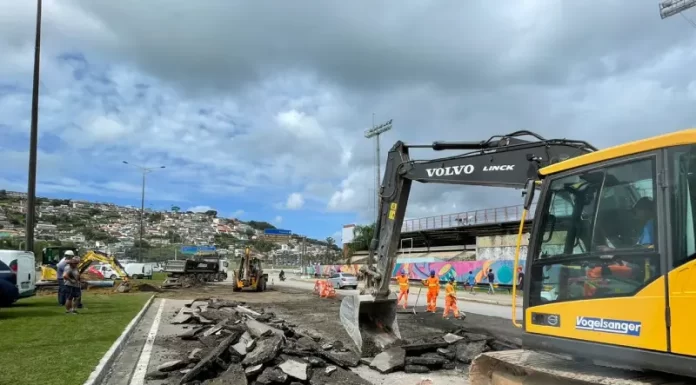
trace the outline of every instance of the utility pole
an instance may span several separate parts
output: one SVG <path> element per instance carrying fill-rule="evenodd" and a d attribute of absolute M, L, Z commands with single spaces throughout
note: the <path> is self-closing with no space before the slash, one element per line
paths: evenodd
<path fill-rule="evenodd" d="M 300 251 L 300 259 L 301 277 L 304 273 L 304 263 L 303 265 L 305 258 L 305 241 L 306 237 L 304 236 L 303 235 L 302 239 Z"/>
<path fill-rule="evenodd" d="M 40 53 L 41 31 L 42 9 L 42 0 L 37 0 L 37 4 L 35 34 L 35 44 L 31 114 L 29 161 L 28 180 L 25 226 L 25 250 L 33 252 L 34 246 L 35 215 L 36 197 L 36 186 L 38 139 L 38 117 L 40 77 Z"/>
<path fill-rule="evenodd" d="M 381 183 L 380 179 L 381 175 L 380 166 L 380 145 L 379 138 L 380 134 L 390 130 L 392 127 L 392 119 L 378 126 L 374 126 L 374 113 L 373 115 L 373 127 L 370 129 L 365 131 L 365 137 L 369 139 L 370 138 L 375 137 L 376 149 L 376 165 L 375 188 L 375 207 L 376 219 L 375 223 L 377 223 L 380 215 L 379 211 L 379 207 L 380 189 Z"/>
<path fill-rule="evenodd" d="M 661 18 L 664 19 L 674 15 L 679 14 L 684 11 L 692 7 L 696 6 L 696 0 L 663 0 L 659 5 L 659 9 Z"/>
<path fill-rule="evenodd" d="M 163 166 L 152 168 L 131 164 L 127 161 L 123 161 L 124 164 L 130 165 L 135 167 L 139 169 L 142 173 L 142 185 L 141 200 L 140 221 L 138 253 L 138 261 L 141 262 L 143 261 L 143 246 L 144 224 L 144 213 L 145 191 L 146 175 L 158 169 L 162 169 L 166 168 Z"/>

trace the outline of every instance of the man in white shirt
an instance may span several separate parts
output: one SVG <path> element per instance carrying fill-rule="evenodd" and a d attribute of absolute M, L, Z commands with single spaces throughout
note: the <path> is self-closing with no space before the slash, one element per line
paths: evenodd
<path fill-rule="evenodd" d="M 68 264 L 69 260 L 75 257 L 73 250 L 68 250 L 64 252 L 63 257 L 56 266 L 58 285 L 58 301 L 61 306 L 65 306 L 65 298 L 64 281 L 63 277 L 65 268 Z"/>

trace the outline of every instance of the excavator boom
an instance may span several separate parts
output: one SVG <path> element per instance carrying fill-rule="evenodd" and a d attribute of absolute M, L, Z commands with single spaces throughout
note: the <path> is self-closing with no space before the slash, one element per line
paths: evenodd
<path fill-rule="evenodd" d="M 585 154 L 596 150 L 593 146 L 583 141 L 560 139 L 547 139 L 528 131 L 518 131 L 507 135 L 495 136 L 483 142 L 436 142 L 431 145 L 407 145 L 399 140 L 389 151 L 382 185 L 380 190 L 379 215 L 374 236 L 370 246 L 370 260 L 375 259 L 376 263 L 362 270 L 366 277 L 366 289 L 368 293 L 344 298 L 340 311 L 341 322 L 363 355 L 369 355 L 396 342 L 400 337 L 396 315 L 396 295 L 388 290 L 396 259 L 396 255 L 400 240 L 400 234 L 412 182 L 454 184 L 517 188 L 523 188 L 529 179 L 537 180 L 539 169 L 548 165 Z M 430 148 L 434 150 L 468 150 L 463 154 L 431 160 L 411 160 L 408 148 Z"/>

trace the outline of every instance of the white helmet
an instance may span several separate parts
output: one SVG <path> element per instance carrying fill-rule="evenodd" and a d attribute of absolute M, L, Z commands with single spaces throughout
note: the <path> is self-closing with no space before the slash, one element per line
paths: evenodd
<path fill-rule="evenodd" d="M 72 250 L 68 250 L 64 252 L 64 256 L 67 257 L 71 257 L 75 255 L 73 251 Z"/>

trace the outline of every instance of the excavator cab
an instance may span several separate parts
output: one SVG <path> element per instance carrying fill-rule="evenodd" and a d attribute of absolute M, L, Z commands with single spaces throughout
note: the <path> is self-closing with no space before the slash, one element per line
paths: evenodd
<path fill-rule="evenodd" d="M 64 246 L 48 246 L 42 250 L 42 257 L 41 255 L 43 265 L 51 265 L 55 266 L 63 258 L 66 251 L 72 251 L 77 257 L 78 253 L 78 249 L 76 247 Z"/>
<path fill-rule="evenodd" d="M 41 281 L 57 281 L 57 265 L 64 256 L 66 251 L 72 251 L 77 257 L 78 253 L 78 249 L 74 247 L 64 246 L 48 246 L 42 250 L 41 261 Z"/>

